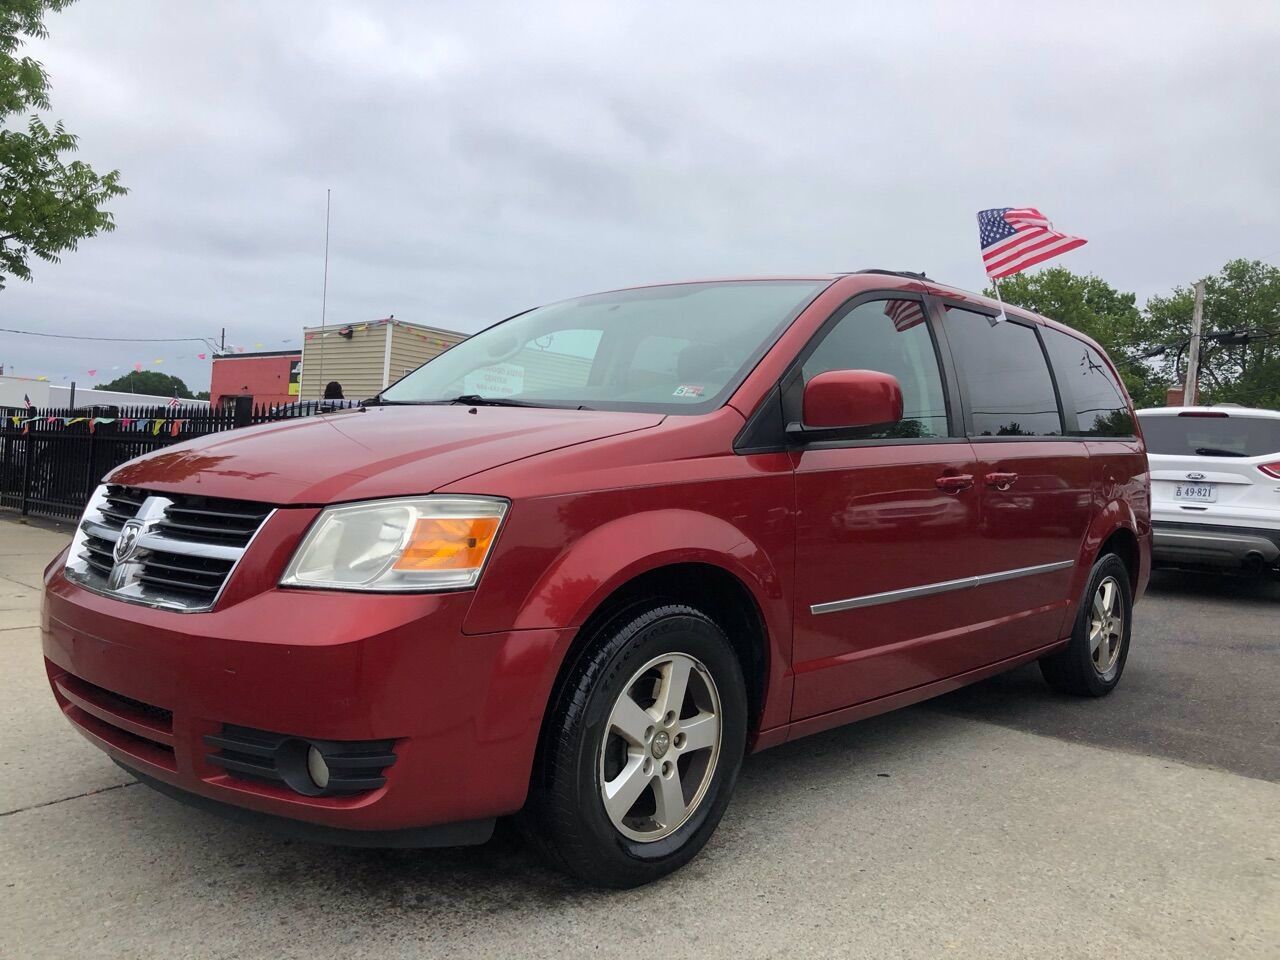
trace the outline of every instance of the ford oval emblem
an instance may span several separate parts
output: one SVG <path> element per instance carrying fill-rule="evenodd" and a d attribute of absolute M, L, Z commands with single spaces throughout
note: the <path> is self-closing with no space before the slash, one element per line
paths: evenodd
<path fill-rule="evenodd" d="M 1187 480 L 1200 481 L 1204 480 L 1207 476 L 1203 473 L 1197 472 L 1189 472 L 1186 476 Z"/>

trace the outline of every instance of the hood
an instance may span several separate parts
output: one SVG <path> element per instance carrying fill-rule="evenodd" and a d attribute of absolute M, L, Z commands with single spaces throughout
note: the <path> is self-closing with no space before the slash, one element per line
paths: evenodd
<path fill-rule="evenodd" d="M 482 471 L 557 449 L 655 426 L 664 419 L 660 414 L 534 408 L 443 406 L 387 406 L 300 418 L 215 434 L 168 447 L 127 463 L 108 474 L 108 482 L 159 490 L 290 505 L 318 504 L 379 497 L 424 494 Z"/>

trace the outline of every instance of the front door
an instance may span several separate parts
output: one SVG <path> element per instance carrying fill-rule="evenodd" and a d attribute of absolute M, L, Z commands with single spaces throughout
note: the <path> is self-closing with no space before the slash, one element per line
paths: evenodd
<path fill-rule="evenodd" d="M 972 446 L 963 437 L 954 400 L 945 385 L 933 328 L 918 297 L 873 298 L 857 297 L 826 324 L 802 359 L 803 382 L 830 369 L 871 369 L 895 375 L 904 391 L 904 420 L 888 427 L 853 431 L 841 439 L 806 444 L 793 454 L 798 514 L 797 537 L 793 720 L 811 717 L 907 689 L 990 662 L 979 632 L 967 626 L 970 585 L 979 567 L 980 516 L 977 466 Z"/>

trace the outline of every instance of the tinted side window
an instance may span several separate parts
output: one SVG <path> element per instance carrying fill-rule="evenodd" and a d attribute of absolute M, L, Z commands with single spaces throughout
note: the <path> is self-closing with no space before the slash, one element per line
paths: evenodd
<path fill-rule="evenodd" d="M 1044 353 L 1034 330 L 1027 326 L 1008 321 L 992 325 L 987 316 L 958 308 L 946 307 L 948 338 L 967 388 L 975 436 L 1061 436 L 1063 430 L 1057 399 Z"/>
<path fill-rule="evenodd" d="M 886 428 L 863 431 L 859 436 L 866 439 L 943 437 L 948 435 L 947 414 L 937 356 L 920 301 L 892 299 L 863 303 L 841 318 L 804 363 L 803 374 L 805 382 L 820 373 L 842 369 L 868 369 L 890 374 L 897 378 L 902 388 L 904 403 L 904 420 Z"/>
<path fill-rule="evenodd" d="M 1133 436 L 1134 431 L 1131 411 L 1123 391 L 1105 360 L 1096 350 L 1074 337 L 1056 330 L 1044 329 L 1042 333 L 1063 395 L 1063 403 L 1074 407 L 1077 419 L 1077 435 L 1101 437 Z"/>

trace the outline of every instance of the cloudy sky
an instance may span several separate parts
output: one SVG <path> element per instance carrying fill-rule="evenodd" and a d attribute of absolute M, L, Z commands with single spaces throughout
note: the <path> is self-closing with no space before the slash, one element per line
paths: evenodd
<path fill-rule="evenodd" d="M 1232 257 L 1280 258 L 1280 3 L 1154 3 L 661 3 L 234 2 L 82 0 L 48 20 L 50 38 L 30 46 L 53 76 L 53 113 L 81 138 L 81 156 L 101 170 L 117 166 L 131 194 L 112 205 L 120 228 L 0 292 L 0 326 L 98 336 L 207 336 L 271 350 L 320 319 L 325 190 L 333 189 L 328 321 L 356 322 L 388 315 L 466 331 L 539 302 L 634 283 L 695 277 L 884 267 L 914 269 L 971 289 L 982 286 L 974 213 L 985 206 L 1034 205 L 1091 243 L 1061 261 L 1145 296 L 1214 271 Z M 22 375 L 100 379 L 139 360 L 207 388 L 208 364 L 174 359 L 203 348 L 42 341 L 0 333 L 0 362 Z"/>

